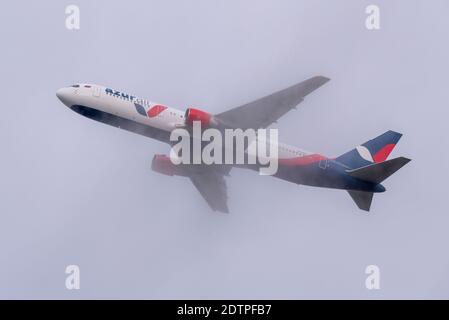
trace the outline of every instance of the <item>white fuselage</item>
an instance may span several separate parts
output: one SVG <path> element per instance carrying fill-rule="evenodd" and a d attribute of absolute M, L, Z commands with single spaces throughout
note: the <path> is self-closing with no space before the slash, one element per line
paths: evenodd
<path fill-rule="evenodd" d="M 130 95 L 126 93 L 102 86 L 91 84 L 78 84 L 70 87 L 61 88 L 57 92 L 58 98 L 68 107 L 74 109 L 75 106 L 81 106 L 107 114 L 131 121 L 138 124 L 163 131 L 169 133 L 175 129 L 185 125 L 185 112 L 181 110 L 168 107 L 164 105 Z M 278 155 L 279 159 L 289 159 L 307 156 L 313 153 L 286 144 L 278 143 Z M 137 111 L 142 106 L 141 112 Z M 136 133 L 141 133 L 137 130 Z"/>

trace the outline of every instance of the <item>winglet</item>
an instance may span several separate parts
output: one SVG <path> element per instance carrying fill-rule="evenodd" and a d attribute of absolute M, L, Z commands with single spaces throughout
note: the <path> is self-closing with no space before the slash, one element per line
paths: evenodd
<path fill-rule="evenodd" d="M 329 78 L 322 76 L 316 76 L 304 81 L 298 85 L 298 90 L 300 90 L 303 97 L 309 94 L 325 84 L 330 81 L 330 78 Z"/>

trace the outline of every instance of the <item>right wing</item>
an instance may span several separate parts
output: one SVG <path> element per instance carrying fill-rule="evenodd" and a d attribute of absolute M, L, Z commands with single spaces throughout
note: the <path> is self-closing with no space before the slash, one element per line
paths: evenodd
<path fill-rule="evenodd" d="M 317 76 L 295 85 L 291 87 L 257 100 L 244 105 L 216 115 L 215 118 L 224 125 L 228 127 L 246 129 L 250 128 L 254 129 L 265 128 L 276 121 L 286 113 L 297 106 L 309 94 L 328 82 L 330 79 L 321 76 Z"/>
<path fill-rule="evenodd" d="M 193 173 L 188 176 L 194 185 L 208 204 L 213 210 L 225 213 L 230 213 L 227 204 L 227 189 L 225 180 L 223 174 L 214 170 L 206 170 L 202 172 Z"/>

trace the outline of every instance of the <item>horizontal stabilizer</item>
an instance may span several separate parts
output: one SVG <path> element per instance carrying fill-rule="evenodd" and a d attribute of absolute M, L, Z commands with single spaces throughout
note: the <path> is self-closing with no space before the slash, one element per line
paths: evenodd
<path fill-rule="evenodd" d="M 352 191 L 348 191 L 349 194 L 360 209 L 365 211 L 369 211 L 372 201 L 373 197 L 373 193 L 372 192 Z"/>
<path fill-rule="evenodd" d="M 347 171 L 349 175 L 358 179 L 374 183 L 380 183 L 386 179 L 412 160 L 404 157 L 400 157 L 394 159 L 379 163 L 372 164 L 358 169 L 352 170 Z"/>

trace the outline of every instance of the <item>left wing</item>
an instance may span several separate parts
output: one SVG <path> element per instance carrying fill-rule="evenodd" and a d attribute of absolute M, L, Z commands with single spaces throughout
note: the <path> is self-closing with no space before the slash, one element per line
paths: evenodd
<path fill-rule="evenodd" d="M 225 213 L 230 213 L 227 204 L 227 191 L 226 182 L 223 174 L 215 170 L 203 170 L 205 171 L 193 173 L 188 176 L 194 185 L 213 210 Z"/>
<path fill-rule="evenodd" d="M 250 128 L 254 129 L 265 128 L 275 122 L 287 112 L 295 108 L 298 104 L 302 102 L 305 97 L 329 81 L 330 79 L 320 76 L 316 76 L 293 86 L 244 105 L 216 115 L 215 118 L 225 126 L 228 127 L 246 129 Z"/>

